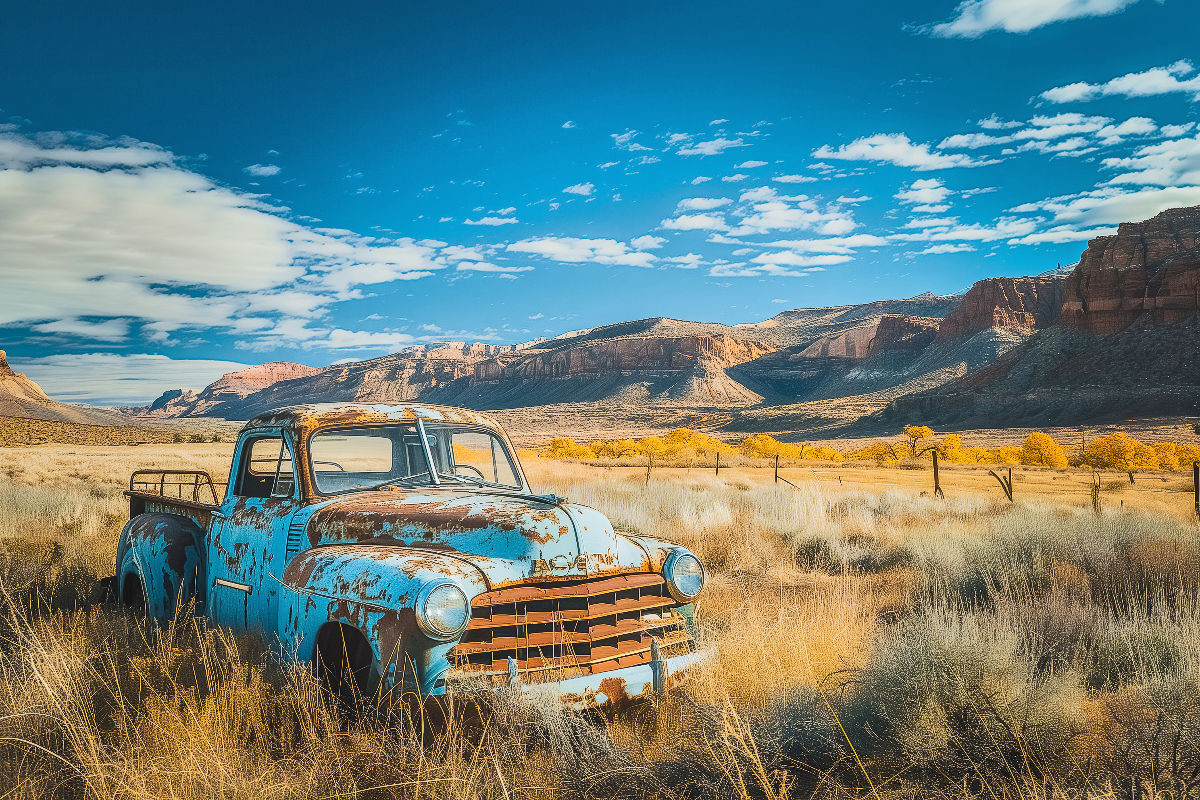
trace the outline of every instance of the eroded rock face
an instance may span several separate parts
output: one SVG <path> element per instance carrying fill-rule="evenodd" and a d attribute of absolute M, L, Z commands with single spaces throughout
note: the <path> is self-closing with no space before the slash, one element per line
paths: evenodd
<path fill-rule="evenodd" d="M 977 281 L 964 296 L 960 305 L 941 323 L 937 337 L 939 341 L 949 341 L 992 328 L 1031 332 L 1053 324 L 1058 317 L 1062 304 L 1064 279 L 1060 277 L 1023 277 L 1017 278 L 997 277 Z"/>
<path fill-rule="evenodd" d="M 839 358 L 864 359 L 881 352 L 898 349 L 909 350 L 921 349 L 934 341 L 940 319 L 897 315 L 886 315 L 871 320 L 852 329 L 820 338 L 798 354 L 806 358 Z"/>
<path fill-rule="evenodd" d="M 1066 279 L 1060 322 L 1064 325 L 1093 334 L 1108 334 L 1123 330 L 1145 313 L 1157 324 L 1170 324 L 1182 321 L 1200 309 L 1200 207 L 1167 210 L 1145 222 L 1120 224 L 1117 235 L 1091 239 L 1076 271 Z"/>
<path fill-rule="evenodd" d="M 31 380 L 24 374 L 13 371 L 7 361 L 7 356 L 5 350 L 0 350 L 0 395 L 6 396 L 12 399 L 40 402 L 50 400 L 38 384 Z"/>
<path fill-rule="evenodd" d="M 517 360 L 495 359 L 475 364 L 474 378 L 479 381 L 559 379 L 594 375 L 613 372 L 664 371 L 678 371 L 707 367 L 727 367 L 745 363 L 773 350 L 759 343 L 720 335 L 644 338 L 631 337 L 590 342 L 548 351 L 531 353 Z"/>

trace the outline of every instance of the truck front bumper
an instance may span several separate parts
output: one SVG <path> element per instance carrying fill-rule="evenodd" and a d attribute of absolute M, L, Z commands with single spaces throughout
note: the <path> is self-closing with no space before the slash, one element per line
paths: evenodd
<path fill-rule="evenodd" d="M 638 699 L 649 699 L 664 692 L 687 677 L 689 671 L 714 656 L 716 650 L 708 648 L 653 662 L 594 674 L 581 675 L 554 681 L 531 683 L 522 682 L 519 673 L 514 680 L 511 676 L 506 688 L 529 698 L 542 700 L 575 710 L 580 710 L 621 705 Z M 451 675 L 445 685 L 451 693 L 456 689 L 455 676 Z"/>

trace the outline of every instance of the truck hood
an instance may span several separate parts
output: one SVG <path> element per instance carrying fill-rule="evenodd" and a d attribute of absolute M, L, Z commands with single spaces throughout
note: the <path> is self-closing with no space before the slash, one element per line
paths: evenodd
<path fill-rule="evenodd" d="M 585 506 L 563 502 L 547 502 L 521 495 L 443 489 L 423 491 L 370 491 L 338 498 L 315 507 L 306 525 L 309 543 L 314 546 L 351 543 L 400 546 L 428 549 L 472 565 L 491 590 L 516 583 L 650 571 L 661 567 L 661 559 L 648 542 L 619 535 L 604 514 Z"/>

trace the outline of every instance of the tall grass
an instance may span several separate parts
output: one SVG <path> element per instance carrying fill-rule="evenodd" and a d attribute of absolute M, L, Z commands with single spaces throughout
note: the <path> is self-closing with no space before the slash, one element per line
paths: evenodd
<path fill-rule="evenodd" d="M 1129 512 L 1083 513 L 1035 503 L 1010 505 L 968 496 L 943 502 L 903 491 L 871 493 L 810 484 L 781 488 L 696 472 L 643 476 L 562 463 L 531 463 L 534 484 L 605 511 L 619 528 L 682 542 L 705 558 L 711 581 L 699 604 L 703 643 L 717 654 L 657 708 L 636 708 L 618 715 L 580 716 L 498 695 L 459 698 L 447 724 L 427 725 L 404 714 L 346 714 L 323 697 L 309 672 L 279 665 L 266 642 L 237 638 L 186 616 L 162 631 L 97 604 L 91 583 L 109 571 L 124 512 L 123 484 L 133 467 L 201 464 L 218 475 L 228 454 L 228 447 L 50 448 L 0 452 L 0 784 L 6 797 L 292 797 L 567 798 L 1034 797 L 1127 796 L 1133 786 L 1178 796 L 1196 795 L 1200 765 L 1200 535 L 1179 520 Z"/>

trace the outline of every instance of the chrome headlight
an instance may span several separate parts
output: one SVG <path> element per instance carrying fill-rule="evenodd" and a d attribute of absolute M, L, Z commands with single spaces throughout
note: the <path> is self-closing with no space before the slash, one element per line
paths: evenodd
<path fill-rule="evenodd" d="M 418 595 L 415 610 L 415 614 L 418 625 L 425 634 L 433 639 L 442 641 L 454 639 L 461 635 L 466 628 L 471 618 L 470 604 L 464 592 L 453 582 L 427 585 Z"/>
<path fill-rule="evenodd" d="M 693 554 L 682 551 L 675 551 L 667 559 L 664 565 L 664 575 L 672 595 L 678 600 L 685 602 L 689 602 L 699 595 L 704 586 L 705 576 L 703 567 L 699 560 Z"/>

